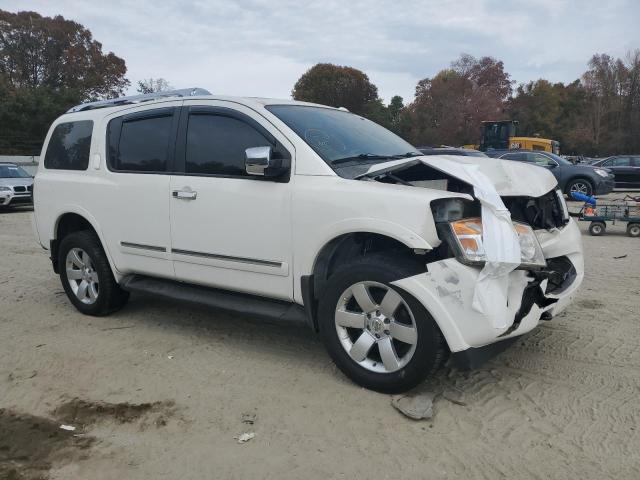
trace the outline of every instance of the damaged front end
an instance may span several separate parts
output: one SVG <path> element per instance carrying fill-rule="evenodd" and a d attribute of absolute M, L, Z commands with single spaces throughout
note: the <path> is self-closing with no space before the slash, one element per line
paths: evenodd
<path fill-rule="evenodd" d="M 540 320 L 549 320 L 562 311 L 571 301 L 584 276 L 580 230 L 570 218 L 562 194 L 544 170 L 518 170 L 510 165 L 503 168 L 493 163 L 488 175 L 479 174 L 472 166 L 453 165 L 453 161 L 432 157 L 428 160 L 433 163 L 421 162 L 402 168 L 378 172 L 372 180 L 459 192 L 460 198 L 443 198 L 431 202 L 431 209 L 440 243 L 428 257 L 427 272 L 393 282 L 399 287 L 421 300 L 439 325 L 458 364 L 464 367 L 473 368 L 503 349 L 514 339 L 536 327 Z M 525 188 L 521 178 L 511 181 L 518 173 L 530 175 L 527 180 L 534 188 Z M 487 222 L 488 215 L 493 215 L 497 220 Z M 504 229 L 505 217 L 510 226 Z M 514 188 L 514 183 L 520 182 L 519 188 Z"/>

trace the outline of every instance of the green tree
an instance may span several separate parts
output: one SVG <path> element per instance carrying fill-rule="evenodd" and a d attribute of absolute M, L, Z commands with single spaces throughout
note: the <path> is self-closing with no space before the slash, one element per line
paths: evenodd
<path fill-rule="evenodd" d="M 54 119 L 75 104 L 90 100 L 120 96 L 129 84 L 125 77 L 126 69 L 124 60 L 111 53 L 103 53 L 101 44 L 93 39 L 91 32 L 78 23 L 66 19 L 61 16 L 44 17 L 34 12 L 24 12 L 12 13 L 0 9 L 0 152 L 11 153 L 37 154 L 49 126 Z"/>
<path fill-rule="evenodd" d="M 137 92 L 142 94 L 146 94 L 166 91 L 174 89 L 165 79 L 161 78 L 154 79 L 153 77 L 148 79 L 144 79 L 137 82 L 138 84 Z"/>
<path fill-rule="evenodd" d="M 296 100 L 311 102 L 337 107 L 343 107 L 354 113 L 362 115 L 374 112 L 379 112 L 379 105 L 371 105 L 379 101 L 377 87 L 371 83 L 367 75 L 361 71 L 351 67 L 341 66 L 325 63 L 315 65 L 301 76 L 294 86 L 291 96 Z"/>

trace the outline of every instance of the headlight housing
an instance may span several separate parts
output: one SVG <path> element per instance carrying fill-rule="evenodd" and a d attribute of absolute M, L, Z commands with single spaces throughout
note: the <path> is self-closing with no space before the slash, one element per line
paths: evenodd
<path fill-rule="evenodd" d="M 454 246 L 458 257 L 464 263 L 475 265 L 482 265 L 486 260 L 486 254 L 483 243 L 482 234 L 483 230 L 481 217 L 475 217 L 460 220 L 449 223 Z M 546 263 L 542 249 L 536 236 L 533 230 L 529 225 L 518 222 L 513 222 L 515 230 L 518 235 L 521 252 L 521 264 L 519 268 L 524 269 L 534 269 L 545 267 Z"/>
<path fill-rule="evenodd" d="M 9 187 L 4 186 L 0 186 L 0 191 L 11 191 L 13 190 Z"/>
<path fill-rule="evenodd" d="M 605 178 L 609 176 L 609 173 L 605 170 L 596 168 L 595 170 L 594 168 L 594 172 L 602 177 L 606 177 Z"/>

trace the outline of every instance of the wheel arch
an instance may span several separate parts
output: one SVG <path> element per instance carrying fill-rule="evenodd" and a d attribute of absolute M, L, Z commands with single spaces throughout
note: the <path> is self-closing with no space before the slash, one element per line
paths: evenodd
<path fill-rule="evenodd" d="M 88 212 L 76 209 L 68 209 L 58 215 L 53 225 L 53 229 L 50 242 L 50 256 L 55 274 L 59 273 L 58 258 L 59 245 L 63 238 L 73 232 L 85 230 L 90 230 L 96 235 L 104 252 L 108 260 L 113 273 L 117 277 L 115 267 L 100 230 L 96 221 Z"/>
<path fill-rule="evenodd" d="M 393 235 L 366 230 L 355 230 L 350 232 L 342 233 L 326 241 L 316 254 L 309 273 L 301 277 L 301 288 L 303 301 L 310 325 L 314 330 L 318 332 L 317 311 L 317 303 L 327 284 L 328 279 L 336 269 L 350 259 L 372 253 L 387 252 L 391 255 L 419 257 L 415 250 L 427 250 L 424 246 L 431 247 L 425 243 L 409 244 L 399 239 L 397 235 Z"/>

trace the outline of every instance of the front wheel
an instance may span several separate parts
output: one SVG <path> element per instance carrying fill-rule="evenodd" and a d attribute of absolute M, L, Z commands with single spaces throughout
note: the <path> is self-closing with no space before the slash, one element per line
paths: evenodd
<path fill-rule="evenodd" d="M 566 191 L 567 195 L 568 193 L 569 198 L 573 200 L 571 196 L 572 192 L 580 193 L 588 196 L 592 196 L 594 190 L 593 186 L 589 180 L 580 178 L 572 180 L 567 186 Z"/>
<path fill-rule="evenodd" d="M 344 374 L 363 387 L 386 393 L 396 393 L 411 389 L 439 368 L 445 358 L 446 346 L 439 328 L 422 304 L 412 296 L 391 284 L 394 281 L 414 275 L 421 270 L 411 260 L 395 259 L 382 255 L 369 255 L 346 265 L 331 276 L 320 300 L 319 311 L 319 323 L 322 339 L 331 357 Z"/>

